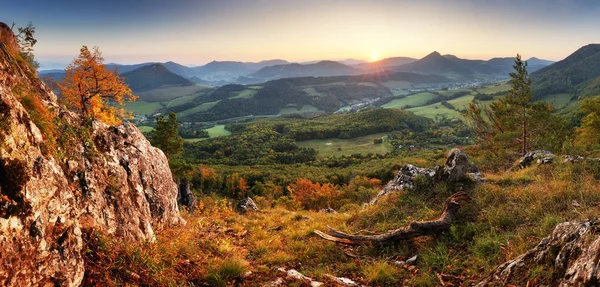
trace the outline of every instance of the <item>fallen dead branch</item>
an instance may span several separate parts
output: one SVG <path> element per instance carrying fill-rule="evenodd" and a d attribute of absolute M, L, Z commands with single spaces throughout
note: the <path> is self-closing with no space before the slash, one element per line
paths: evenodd
<path fill-rule="evenodd" d="M 421 221 L 413 222 L 406 226 L 377 235 L 353 235 L 342 232 L 328 226 L 330 232 L 326 233 L 314 229 L 314 233 L 326 240 L 341 243 L 355 245 L 365 242 L 370 242 L 385 243 L 403 240 L 421 236 L 437 234 L 449 229 L 453 218 L 460 208 L 460 201 L 465 200 L 470 200 L 470 197 L 464 192 L 457 192 L 449 197 L 446 202 L 442 213 L 438 219 L 427 221 Z"/>

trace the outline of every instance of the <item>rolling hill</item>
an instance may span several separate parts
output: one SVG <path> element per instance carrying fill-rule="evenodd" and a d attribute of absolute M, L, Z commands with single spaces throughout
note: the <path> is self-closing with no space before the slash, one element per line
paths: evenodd
<path fill-rule="evenodd" d="M 161 64 L 152 64 L 150 65 L 143 66 L 134 70 L 121 74 L 124 77 L 126 82 L 134 92 L 141 92 L 159 88 L 172 87 L 194 86 L 196 84 L 170 71 L 164 66 Z"/>
<path fill-rule="evenodd" d="M 346 75 L 355 75 L 361 73 L 361 71 L 346 65 L 333 61 L 322 61 L 312 64 L 300 64 L 296 63 L 280 65 L 276 65 L 265 67 L 254 73 L 250 74 L 245 77 L 245 80 L 249 82 L 253 82 L 257 83 L 275 79 L 286 78 L 309 77 L 322 77 Z"/>
<path fill-rule="evenodd" d="M 405 72 L 436 75 L 443 75 L 458 81 L 467 81 L 497 79 L 508 78 L 508 75 L 513 69 L 514 58 L 510 57 L 500 58 L 494 58 L 487 61 L 481 60 L 474 60 L 462 59 L 452 55 L 442 55 L 436 51 L 414 62 L 390 68 L 391 70 Z M 541 68 L 552 62 L 535 58 L 531 58 L 532 64 L 528 66 L 530 72 Z"/>
<path fill-rule="evenodd" d="M 579 49 L 564 59 L 537 71 L 531 74 L 532 84 L 532 90 L 536 98 L 543 98 L 549 95 L 556 94 L 567 94 L 577 96 L 587 96 L 600 94 L 600 44 L 589 44 Z"/>

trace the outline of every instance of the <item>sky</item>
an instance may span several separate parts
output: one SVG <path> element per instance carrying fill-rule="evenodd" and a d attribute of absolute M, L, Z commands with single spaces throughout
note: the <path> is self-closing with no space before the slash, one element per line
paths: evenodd
<path fill-rule="evenodd" d="M 174 61 L 188 66 L 202 65 L 214 60 L 224 60 L 252 62 L 269 59 L 282 59 L 294 62 L 328 59 L 336 60 L 350 58 L 370 61 L 383 58 L 401 56 L 420 58 L 434 51 L 469 59 L 487 59 L 495 57 L 513 57 L 519 52 L 524 58 L 535 57 L 552 60 L 561 60 L 583 45 L 600 42 L 600 1 L 594 0 L 374 0 L 367 1 L 343 0 L 110 0 L 95 1 L 75 0 L 19 0 L 1 4 L 0 21 L 24 26 L 31 21 L 36 28 L 37 45 L 34 53 L 43 68 L 60 68 L 77 56 L 81 45 L 98 46 L 104 55 L 106 63 L 113 62 L 127 64 L 155 61 Z"/>

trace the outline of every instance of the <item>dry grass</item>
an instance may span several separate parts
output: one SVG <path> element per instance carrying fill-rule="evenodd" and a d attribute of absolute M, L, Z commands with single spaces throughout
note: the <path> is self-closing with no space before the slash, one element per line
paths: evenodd
<path fill-rule="evenodd" d="M 328 225 L 349 232 L 380 232 L 405 225 L 412 221 L 435 218 L 440 214 L 445 198 L 453 192 L 452 187 L 440 184 L 426 189 L 394 194 L 373 206 L 365 208 L 349 208 L 343 213 L 333 214 L 302 210 L 290 211 L 281 206 L 266 209 L 260 212 L 241 215 L 234 212 L 230 201 L 213 197 L 202 197 L 200 209 L 194 214 L 184 214 L 189 226 L 160 232 L 156 243 L 133 247 L 122 247 L 116 243 L 104 242 L 105 248 L 91 248 L 94 252 L 88 252 L 88 282 L 108 282 L 112 284 L 183 286 L 187 284 L 202 286 L 260 286 L 280 276 L 273 268 L 280 267 L 296 269 L 302 273 L 323 282 L 329 282 L 325 274 L 347 277 L 370 286 L 439 286 L 440 279 L 458 286 L 468 286 L 486 275 L 498 264 L 515 257 L 536 245 L 543 237 L 547 236 L 558 222 L 595 217 L 600 210 L 599 173 L 591 167 L 557 164 L 501 173 L 486 173 L 489 183 L 471 188 L 467 186 L 473 200 L 462 208 L 455 223 L 449 231 L 436 237 L 424 237 L 386 246 L 371 245 L 341 246 L 323 240 L 313 234 L 313 229 L 326 230 Z M 395 260 L 404 260 L 414 255 L 420 255 L 416 266 L 396 265 Z M 528 277 L 546 276 L 549 271 L 534 267 Z M 242 277 L 248 269 L 252 274 Z"/>

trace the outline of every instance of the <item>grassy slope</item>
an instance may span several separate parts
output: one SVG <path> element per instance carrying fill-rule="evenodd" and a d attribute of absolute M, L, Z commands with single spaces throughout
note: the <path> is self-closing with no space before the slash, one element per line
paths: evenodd
<path fill-rule="evenodd" d="M 300 109 L 294 108 L 285 108 L 280 110 L 278 114 L 279 115 L 291 114 L 302 113 L 311 112 L 315 112 L 319 111 L 318 108 L 315 107 L 311 105 L 302 105 Z"/>
<path fill-rule="evenodd" d="M 388 143 L 376 144 L 372 143 L 374 138 L 380 138 L 385 136 L 389 133 L 381 133 L 349 139 L 341 139 L 335 138 L 331 139 L 311 140 L 298 142 L 298 145 L 302 147 L 314 148 L 318 153 L 318 157 L 338 156 L 345 155 L 374 153 L 377 154 L 385 154 L 390 151 L 391 147 Z M 338 150 L 339 147 L 342 150 Z"/>
<path fill-rule="evenodd" d="M 139 101 L 131 102 L 126 102 L 125 105 L 125 109 L 132 112 L 136 114 L 146 115 L 150 115 L 154 113 L 158 110 L 163 107 L 160 102 L 149 102 L 143 101 L 137 100 Z"/>
<path fill-rule="evenodd" d="M 424 106 L 408 109 L 406 110 L 416 114 L 422 116 L 434 119 L 438 115 L 445 115 L 451 118 L 458 117 L 461 115 L 458 111 L 452 110 L 444 106 L 440 103 Z"/>
<path fill-rule="evenodd" d="M 398 99 L 393 100 L 381 106 L 387 108 L 396 108 L 400 109 L 407 105 L 414 106 L 422 106 L 428 101 L 436 97 L 437 96 L 431 93 L 426 92 L 424 93 L 420 93 L 408 96 L 404 98 Z"/>
<path fill-rule="evenodd" d="M 439 217 L 445 199 L 454 191 L 446 185 L 440 185 L 413 192 L 398 192 L 388 196 L 374 206 L 360 208 L 361 201 L 344 206 L 335 214 L 294 209 L 290 201 L 278 201 L 273 209 L 268 198 L 255 197 L 263 212 L 240 215 L 234 212 L 229 201 L 210 197 L 201 198 L 198 212 L 193 215 L 185 215 L 188 226 L 159 231 L 156 244 L 140 245 L 119 249 L 119 243 L 104 250 L 103 255 L 86 268 L 87 274 L 95 274 L 100 282 L 126 282 L 140 284 L 180 286 L 192 282 L 214 286 L 224 286 L 236 279 L 241 286 L 261 286 L 281 275 L 272 269 L 278 267 L 295 268 L 299 271 L 318 280 L 330 283 L 324 274 L 347 277 L 370 286 L 440 286 L 440 275 L 443 280 L 456 286 L 468 286 L 482 279 L 499 264 L 515 257 L 537 244 L 543 237 L 547 236 L 558 222 L 596 217 L 600 205 L 599 182 L 579 166 L 559 164 L 555 166 L 545 166 L 498 174 L 485 173 L 489 183 L 467 189 L 473 200 L 464 204 L 450 230 L 436 237 L 422 237 L 387 246 L 367 245 L 348 247 L 325 241 L 312 234 L 314 229 L 325 230 L 330 226 L 349 232 L 381 232 L 406 225 L 415 220 L 427 220 Z M 536 278 L 538 284 L 545 284 L 554 272 L 541 266 L 533 268 L 520 279 L 519 286 L 525 286 L 528 280 Z M 415 267 L 394 264 L 395 260 L 406 259 L 414 255 L 420 256 Z M 250 269 L 253 273 L 241 280 L 242 274 Z M 373 196 L 377 189 L 370 189 L 367 193 Z"/>
<path fill-rule="evenodd" d="M 207 129 L 206 130 L 211 138 L 216 137 L 222 136 L 226 136 L 231 135 L 231 132 L 225 129 L 225 125 L 215 125 L 214 127 Z"/>
<path fill-rule="evenodd" d="M 212 102 L 204 103 L 195 107 L 191 109 L 186 110 L 182 112 L 177 113 L 177 117 L 180 118 L 184 117 L 188 115 L 193 114 L 200 111 L 205 111 L 215 106 L 219 101 L 216 101 Z"/>
<path fill-rule="evenodd" d="M 206 89 L 211 88 L 210 86 L 197 84 L 193 86 L 178 87 L 174 87 L 160 88 L 142 92 L 136 93 L 140 98 L 150 102 L 169 101 L 180 97 L 192 95 Z"/>

